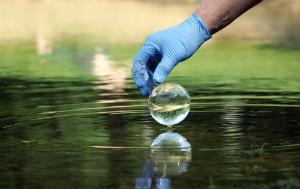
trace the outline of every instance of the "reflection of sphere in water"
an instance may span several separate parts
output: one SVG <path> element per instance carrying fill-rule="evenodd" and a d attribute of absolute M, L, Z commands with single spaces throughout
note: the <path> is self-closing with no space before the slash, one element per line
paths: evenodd
<path fill-rule="evenodd" d="M 161 124 L 169 126 L 175 125 L 185 119 L 189 112 L 190 108 L 190 97 L 187 91 L 181 86 L 177 84 L 169 83 L 159 85 L 154 88 L 150 96 L 149 95 L 148 106 L 151 114 L 154 119 Z"/>
<path fill-rule="evenodd" d="M 151 145 L 151 151 L 153 164 L 154 168 L 154 172 L 159 175 L 179 175 L 187 171 L 188 167 L 188 163 L 190 162 L 191 158 L 191 147 L 190 143 L 186 139 L 186 138 L 176 133 L 171 132 L 167 132 L 162 134 L 155 138 Z"/>
<path fill-rule="evenodd" d="M 154 139 L 151 145 L 151 149 L 153 150 L 162 149 L 178 149 L 181 151 L 190 151 L 191 147 L 190 143 L 188 142 L 186 138 L 181 135 L 177 133 L 171 132 L 166 132 L 159 135 L 159 136 Z"/>

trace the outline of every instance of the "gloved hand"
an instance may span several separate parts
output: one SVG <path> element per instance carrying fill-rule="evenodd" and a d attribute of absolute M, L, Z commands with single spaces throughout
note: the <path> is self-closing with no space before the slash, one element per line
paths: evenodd
<path fill-rule="evenodd" d="M 207 40 L 211 38 L 211 35 L 203 22 L 198 15 L 194 13 L 182 23 L 178 25 L 155 33 L 149 36 L 146 40 L 144 44 L 139 51 L 133 63 L 132 70 L 132 76 L 134 81 L 137 86 L 141 91 L 144 96 L 148 96 L 150 94 L 154 84 L 160 84 L 164 82 L 171 71 L 177 64 L 185 60 L 194 54 L 195 51 Z"/>

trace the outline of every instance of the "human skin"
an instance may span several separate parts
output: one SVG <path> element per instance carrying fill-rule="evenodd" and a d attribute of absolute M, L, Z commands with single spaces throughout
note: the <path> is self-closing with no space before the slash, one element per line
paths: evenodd
<path fill-rule="evenodd" d="M 194 12 L 191 16 L 181 23 L 177 25 L 154 33 L 147 37 L 147 38 L 134 59 L 132 69 L 132 76 L 136 85 L 144 96 L 148 96 L 151 92 L 155 84 L 159 84 L 164 83 L 170 73 L 177 64 L 184 61 L 192 56 L 201 46 L 204 42 L 210 39 L 213 34 L 225 27 L 246 11 L 263 0 L 203 0 L 199 9 Z"/>
<path fill-rule="evenodd" d="M 232 22 L 242 14 L 248 10 L 262 1 L 263 0 L 205 0 L 201 3 L 200 8 L 194 13 L 198 14 L 205 24 L 209 31 L 212 35 L 219 31 L 228 25 Z"/>

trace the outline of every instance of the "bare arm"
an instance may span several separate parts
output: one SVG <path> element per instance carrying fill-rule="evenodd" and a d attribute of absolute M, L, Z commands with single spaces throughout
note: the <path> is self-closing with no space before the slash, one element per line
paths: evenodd
<path fill-rule="evenodd" d="M 203 43 L 211 38 L 211 35 L 225 27 L 242 14 L 255 5 L 263 0 L 204 0 L 200 8 L 183 22 L 175 26 L 151 34 L 146 40 L 144 44 L 140 49 L 133 63 L 132 70 L 132 75 L 135 83 L 143 95 L 148 96 L 152 91 L 154 84 L 159 84 L 164 82 L 172 70 L 178 63 L 182 62 L 192 56 Z"/>
<path fill-rule="evenodd" d="M 202 19 L 206 25 L 206 26 L 211 34 L 214 34 L 228 25 L 238 17 L 249 9 L 251 8 L 262 1 L 263 0 L 204 0 L 201 5 L 199 9 L 196 12 Z"/>

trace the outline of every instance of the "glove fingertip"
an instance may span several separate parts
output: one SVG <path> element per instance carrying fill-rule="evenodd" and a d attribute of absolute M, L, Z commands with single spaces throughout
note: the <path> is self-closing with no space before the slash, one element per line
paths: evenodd
<path fill-rule="evenodd" d="M 154 74 L 153 79 L 154 84 L 161 84 L 165 81 L 165 77 L 162 77 L 162 76 L 158 74 Z"/>
<path fill-rule="evenodd" d="M 150 95 L 150 90 L 146 87 L 140 89 L 142 95 L 146 97 Z"/>
<path fill-rule="evenodd" d="M 169 73 L 169 72 L 166 67 L 161 64 L 163 63 L 159 64 L 154 73 L 153 77 L 153 81 L 155 84 L 159 84 L 163 83 L 166 79 Z"/>
<path fill-rule="evenodd" d="M 166 57 L 163 57 L 161 62 L 158 65 L 154 72 L 153 78 L 153 82 L 156 84 L 160 84 L 164 82 L 176 64 L 175 61 L 173 61 L 170 59 Z"/>

